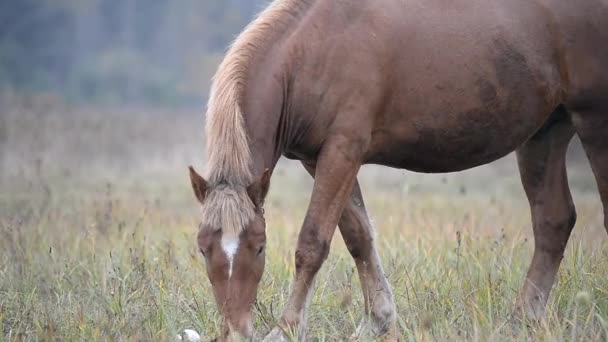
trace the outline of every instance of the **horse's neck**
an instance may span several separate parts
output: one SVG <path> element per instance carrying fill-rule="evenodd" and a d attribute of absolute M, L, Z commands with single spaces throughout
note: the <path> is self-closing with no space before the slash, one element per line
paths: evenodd
<path fill-rule="evenodd" d="M 251 155 L 250 171 L 254 178 L 258 176 L 267 168 L 273 169 L 277 162 L 282 152 L 283 147 L 280 138 L 283 133 L 281 126 L 283 111 L 283 103 L 282 92 L 280 88 L 276 83 L 270 82 L 258 82 L 248 93 L 249 99 L 243 109 L 244 122 L 248 137 Z"/>
<path fill-rule="evenodd" d="M 286 10 L 282 11 L 281 15 L 272 26 L 272 30 L 266 33 L 266 38 L 256 47 L 255 56 L 252 63 L 248 67 L 248 75 L 244 95 L 242 112 L 244 117 L 245 126 L 250 143 L 252 161 L 251 166 L 251 173 L 255 176 L 261 174 L 265 168 L 274 168 L 286 145 L 290 142 L 294 121 L 289 115 L 287 102 L 288 96 L 287 88 L 289 70 L 291 66 L 289 46 L 286 41 L 294 29 L 298 28 L 298 23 L 315 3 L 322 0 L 276 0 L 288 5 Z"/>

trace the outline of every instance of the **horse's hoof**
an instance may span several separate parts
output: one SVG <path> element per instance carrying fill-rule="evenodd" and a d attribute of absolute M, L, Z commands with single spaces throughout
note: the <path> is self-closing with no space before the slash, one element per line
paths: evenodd
<path fill-rule="evenodd" d="M 509 323 L 516 325 L 531 327 L 537 326 L 543 321 L 544 312 L 529 310 L 527 310 L 522 307 L 516 306 L 509 317 Z"/>
<path fill-rule="evenodd" d="M 277 327 L 276 327 L 272 329 L 272 330 L 263 340 L 263 342 L 288 342 L 289 340 L 285 335 L 281 329 Z"/>
<path fill-rule="evenodd" d="M 360 342 L 373 340 L 388 341 L 398 341 L 401 339 L 398 338 L 394 328 L 385 326 L 381 327 L 374 327 L 370 321 L 366 319 L 361 321 L 354 334 L 349 337 L 349 342 Z"/>

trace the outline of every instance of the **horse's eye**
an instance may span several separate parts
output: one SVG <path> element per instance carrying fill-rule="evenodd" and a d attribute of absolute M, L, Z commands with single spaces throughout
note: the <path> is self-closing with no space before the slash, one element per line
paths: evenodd
<path fill-rule="evenodd" d="M 257 256 L 261 255 L 264 250 L 264 245 L 263 245 L 259 247 L 257 252 Z"/>
<path fill-rule="evenodd" d="M 201 249 L 199 248 L 200 253 L 204 256 L 202 257 L 206 257 L 205 253 L 204 253 L 203 249 Z"/>

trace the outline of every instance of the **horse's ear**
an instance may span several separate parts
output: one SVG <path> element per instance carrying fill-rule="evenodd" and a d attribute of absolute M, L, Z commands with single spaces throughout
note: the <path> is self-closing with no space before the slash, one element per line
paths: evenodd
<path fill-rule="evenodd" d="M 208 187 L 207 182 L 196 172 L 192 166 L 189 166 L 190 177 L 192 186 L 196 197 L 199 201 L 199 202 L 203 203 L 207 193 Z"/>
<path fill-rule="evenodd" d="M 265 170 L 261 177 L 247 188 L 248 194 L 254 204 L 258 207 L 262 207 L 266 196 L 268 192 L 270 183 L 270 176 L 271 174 L 269 169 L 265 169 Z"/>

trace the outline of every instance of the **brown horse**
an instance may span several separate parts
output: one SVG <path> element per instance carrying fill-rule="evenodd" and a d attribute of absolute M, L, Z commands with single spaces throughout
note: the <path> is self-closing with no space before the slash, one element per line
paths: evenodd
<path fill-rule="evenodd" d="M 296 277 L 278 327 L 267 336 L 267 340 L 284 340 L 282 331 L 289 330 L 304 338 L 306 314 L 315 276 L 328 254 L 335 229 L 338 225 L 357 267 L 365 300 L 366 318 L 356 333 L 362 336 L 384 336 L 393 340 L 397 334 L 395 304 L 375 246 L 372 231 L 356 176 L 361 165 L 371 163 L 429 173 L 453 172 L 485 164 L 516 150 L 522 181 L 531 207 L 535 242 L 534 255 L 516 307 L 531 320 L 541 318 L 576 216 L 566 178 L 565 153 L 571 138 L 578 133 L 590 160 L 604 205 L 604 215 L 608 217 L 608 0 L 372 0 L 350 1 L 324 0 L 277 0 L 240 35 L 225 57 L 215 77 L 208 107 L 206 132 L 208 155 L 206 181 L 191 168 L 192 187 L 203 208 L 198 243 L 206 261 L 208 275 L 226 327 L 222 339 L 253 338 L 251 309 L 264 268 L 265 226 L 263 206 L 272 172 L 280 156 L 300 160 L 315 179 L 311 200 L 301 229 L 295 254 Z"/>

